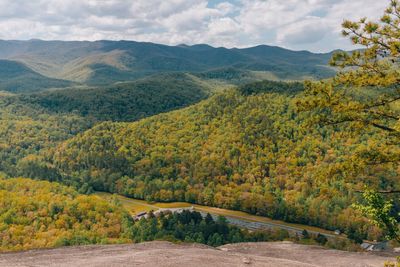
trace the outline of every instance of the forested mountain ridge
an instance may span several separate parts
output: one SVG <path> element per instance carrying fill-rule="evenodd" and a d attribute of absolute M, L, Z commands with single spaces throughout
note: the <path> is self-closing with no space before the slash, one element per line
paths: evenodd
<path fill-rule="evenodd" d="M 4 93 L 0 94 L 0 172 L 5 172 L 11 176 L 19 175 L 21 167 L 27 165 L 24 158 L 31 159 L 37 157 L 42 149 L 48 149 L 55 146 L 60 142 L 72 137 L 78 133 L 88 129 L 101 121 L 133 121 L 156 114 L 184 107 L 206 98 L 219 87 L 214 84 L 204 81 L 192 75 L 180 73 L 174 74 L 158 74 L 132 82 L 121 83 L 102 87 L 79 87 L 25 94 L 14 94 Z M 46 176 L 54 180 L 59 179 L 49 168 Z"/>
<path fill-rule="evenodd" d="M 21 96 L 17 97 L 27 103 L 37 105 L 52 113 L 73 113 L 85 117 L 93 118 L 97 121 L 103 121 L 107 120 L 116 121 L 134 121 L 146 117 L 175 109 L 181 108 L 200 101 L 208 97 L 213 91 L 218 89 L 194 76 L 183 73 L 172 73 L 168 74 L 157 74 L 131 82 L 118 83 L 111 85 L 83 88 L 70 88 L 62 90 L 55 90 Z"/>
<path fill-rule="evenodd" d="M 41 91 L 46 89 L 53 88 L 62 88 L 67 87 L 73 84 L 72 82 L 58 79 L 49 78 L 38 73 L 30 69 L 22 63 L 14 61 L 6 60 L 0 60 L 0 91 L 7 91 L 17 93 Z"/>
<path fill-rule="evenodd" d="M 335 72 L 327 66 L 331 53 L 321 54 L 315 54 L 305 51 L 293 51 L 277 47 L 272 47 L 264 45 L 250 48 L 240 49 L 215 48 L 207 45 L 179 46 L 170 46 L 151 43 L 145 43 L 130 41 L 65 42 L 61 41 L 51 41 L 31 40 L 29 41 L 0 41 L 0 59 L 5 59 L 23 63 L 32 70 L 44 76 L 59 79 L 94 85 L 103 84 L 109 84 L 120 81 L 130 81 L 156 73 L 165 72 L 202 72 L 232 68 L 239 71 L 261 72 L 276 79 L 285 79 L 324 78 L 332 76 Z"/>
<path fill-rule="evenodd" d="M 357 21 L 343 20 L 341 34 L 358 47 L 351 52 L 339 51 L 318 54 L 263 45 L 246 48 L 213 47 L 205 44 L 173 46 L 133 41 L 0 41 L 0 252 L 5 251 L 75 245 L 163 240 L 200 243 L 212 246 L 245 241 L 287 240 L 339 249 L 371 250 L 388 245 L 389 250 L 400 245 L 400 79 L 400 0 L 391 0 L 382 17 L 376 22 L 363 18 Z M 289 24 L 281 25 L 286 33 L 276 31 L 276 43 L 303 45 L 308 43 L 317 49 L 331 37 L 327 35 L 301 42 Z M 221 4 L 227 16 L 239 12 Z M 229 33 L 216 31 L 226 44 Z M 242 264 L 254 264 L 253 259 L 244 258 Z M 326 18 L 333 24 L 332 14 L 321 14 Z"/>
<path fill-rule="evenodd" d="M 353 189 L 369 184 L 377 188 L 395 183 L 396 170 L 389 165 L 385 170 L 378 167 L 352 166 L 351 151 L 367 151 L 370 146 L 379 147 L 381 141 L 377 136 L 374 143 L 365 143 L 364 139 L 341 133 L 342 127 L 323 127 L 316 125 L 311 131 L 306 126 L 310 114 L 297 112 L 296 102 L 302 98 L 303 84 L 265 81 L 242 85 L 237 88 L 218 93 L 194 106 L 158 115 L 132 123 L 125 123 L 159 113 L 193 104 L 209 96 L 215 89 L 212 84 L 188 74 L 177 73 L 157 75 L 130 83 L 121 83 L 113 87 L 81 88 L 50 91 L 31 94 L 10 95 L 6 94 L 0 96 L 2 133 L 1 138 L 1 159 L 0 170 L 11 176 L 21 176 L 57 181 L 77 187 L 81 193 L 91 193 L 93 189 L 120 193 L 125 195 L 149 200 L 172 201 L 184 201 L 247 211 L 289 221 L 357 232 L 359 236 L 374 238 L 379 237 L 379 231 L 371 227 L 361 215 L 347 206 L 358 198 Z M 358 176 L 355 183 L 352 174 L 364 167 L 369 175 Z M 119 123 L 110 122 L 100 123 L 105 120 L 123 121 Z"/>
<path fill-rule="evenodd" d="M 61 113 L 51 113 L 39 105 L 30 103 L 20 98 L 23 96 L 6 94 L 0 96 L 0 172 L 4 172 L 13 176 L 17 176 L 21 164 L 20 160 L 27 156 L 31 157 L 35 156 L 43 149 L 55 146 L 59 142 L 72 137 L 78 133 L 88 129 L 95 124 L 93 120 L 73 114 Z"/>
<path fill-rule="evenodd" d="M 249 91 L 244 87 L 237 92 L 231 91 L 218 94 L 194 106 L 130 123 L 102 123 L 62 144 L 49 157 L 50 164 L 62 175 L 65 182 L 86 188 L 114 192 L 142 199 L 164 201 L 183 201 L 246 211 L 295 222 L 320 226 L 331 229 L 339 228 L 347 232 L 355 232 L 362 237 L 377 238 L 380 234 L 359 213 L 350 206 L 358 197 L 354 190 L 368 184 L 378 188 L 383 185 L 395 184 L 397 170 L 390 163 L 385 170 L 377 166 L 354 165 L 350 151 L 365 152 L 385 141 L 373 136 L 367 144 L 363 139 L 342 132 L 342 128 L 316 126 L 311 130 L 306 126 L 310 114 L 297 112 L 295 102 L 302 96 L 298 89 L 275 93 L 268 83 L 264 88 L 260 86 L 255 92 Z M 33 161 L 29 165 L 34 169 L 42 163 Z M 366 175 L 354 176 L 361 168 Z M 381 183 L 377 182 L 376 177 L 380 177 Z M 290 86 L 299 88 L 295 83 Z"/>

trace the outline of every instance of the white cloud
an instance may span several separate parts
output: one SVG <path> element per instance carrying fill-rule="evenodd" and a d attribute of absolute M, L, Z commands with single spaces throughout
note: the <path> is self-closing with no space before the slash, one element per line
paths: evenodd
<path fill-rule="evenodd" d="M 238 7 L 237 7 L 231 3 L 227 2 L 221 2 L 223 3 L 219 3 L 216 7 L 216 9 L 220 11 L 223 15 L 226 15 L 238 10 Z"/>
<path fill-rule="evenodd" d="M 304 49 L 316 51 L 330 51 L 338 48 L 347 49 L 352 49 L 350 42 L 346 39 L 341 37 L 341 24 L 344 19 L 358 19 L 365 16 L 376 20 L 383 12 L 389 1 L 384 0 L 380 1 L 372 0 L 288 0 L 284 1 L 278 0 L 252 0 L 250 1 L 242 0 L 243 6 L 240 14 L 237 19 L 248 36 L 247 41 L 252 44 L 262 43 L 266 41 L 270 44 L 283 46 L 288 48 L 297 49 Z"/>
<path fill-rule="evenodd" d="M 277 38 L 277 43 L 285 45 L 294 45 L 314 43 L 320 41 L 325 36 L 327 32 L 332 31 L 332 28 L 328 25 L 324 19 L 317 17 L 309 17 L 290 24 L 283 27 L 278 31 Z"/>
<path fill-rule="evenodd" d="M 210 22 L 208 26 L 208 33 L 212 35 L 217 37 L 221 35 L 223 36 L 226 35 L 236 35 L 240 30 L 240 25 L 235 21 L 231 18 L 220 18 Z"/>
<path fill-rule="evenodd" d="M 390 0 L 285 0 L 182 0 L 34 0 L 0 0 L 0 39 L 28 39 L 33 38 L 75 40 L 123 39 L 171 44 L 188 43 L 186 44 L 207 43 L 216 46 L 240 47 L 261 44 L 278 45 L 294 49 L 307 49 L 315 51 L 327 51 L 339 48 L 351 49 L 348 41 L 340 37 L 341 23 L 345 18 L 356 19 L 365 16 L 375 19 L 381 15 Z"/>
<path fill-rule="evenodd" d="M 211 19 L 222 15 L 218 10 L 214 9 L 207 8 L 207 2 L 202 2 L 178 13 L 176 13 L 164 19 L 160 20 L 161 24 L 165 26 L 166 30 L 177 32 L 184 32 L 190 30 L 197 30 L 199 31 L 204 29 L 204 28 Z"/>

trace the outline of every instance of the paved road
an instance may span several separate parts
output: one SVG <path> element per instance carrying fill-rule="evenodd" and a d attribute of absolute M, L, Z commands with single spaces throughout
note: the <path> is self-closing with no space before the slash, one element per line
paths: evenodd
<path fill-rule="evenodd" d="M 270 222 L 257 222 L 249 221 L 244 218 L 239 217 L 224 216 L 227 220 L 229 224 L 235 225 L 239 227 L 244 228 L 251 230 L 262 230 L 269 229 L 278 228 L 301 234 L 304 229 L 294 227 L 285 225 L 278 224 Z M 330 238 L 336 237 L 336 235 L 324 233 L 321 233 Z M 215 220 L 217 219 L 219 215 L 210 213 L 214 219 Z M 307 230 L 309 233 L 316 234 L 320 233 L 320 232 L 309 230 Z M 198 211 L 204 216 L 208 215 L 207 214 L 207 212 L 202 211 Z"/>
<path fill-rule="evenodd" d="M 302 228 L 271 222 L 264 222 L 258 221 L 260 222 L 249 221 L 247 217 L 241 216 L 235 216 L 223 215 L 227 220 L 229 224 L 235 225 L 239 227 L 244 228 L 251 230 L 261 230 L 277 228 L 286 230 L 295 233 L 301 234 L 304 229 Z M 201 208 L 195 207 L 195 210 L 199 211 L 205 217 L 207 213 L 211 214 L 215 220 L 221 215 L 214 213 L 211 211 L 202 210 Z M 309 233 L 314 234 L 322 233 L 324 236 L 332 238 L 337 237 L 337 235 L 325 233 L 320 232 L 311 230 L 307 230 Z M 145 204 L 141 202 L 136 203 L 142 205 L 152 208 L 156 211 L 162 209 L 154 205 L 149 204 Z M 136 202 L 133 199 L 129 201 Z M 174 208 L 173 211 L 180 208 Z M 182 208 L 187 210 L 187 207 Z M 168 208 L 164 209 L 168 211 Z"/>

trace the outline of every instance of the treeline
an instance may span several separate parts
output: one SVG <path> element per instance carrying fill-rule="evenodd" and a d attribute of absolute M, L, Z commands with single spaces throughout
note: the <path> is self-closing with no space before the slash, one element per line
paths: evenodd
<path fill-rule="evenodd" d="M 169 211 L 162 212 L 155 215 L 150 211 L 147 218 L 143 218 L 136 222 L 132 229 L 132 238 L 134 242 L 141 242 L 157 240 L 166 240 L 174 242 L 180 242 L 199 243 L 217 247 L 225 244 L 245 242 L 253 242 L 274 241 L 291 240 L 299 243 L 320 245 L 338 249 L 354 250 L 355 245 L 345 239 L 340 239 L 332 238 L 328 241 L 327 237 L 320 233 L 316 234 L 310 234 L 304 229 L 302 233 L 290 234 L 286 229 L 267 229 L 256 231 L 249 231 L 229 224 L 226 218 L 222 216 L 212 217 L 209 213 L 205 215 L 195 211 L 184 210 L 180 213 L 172 213 Z"/>
<path fill-rule="evenodd" d="M 399 169 L 395 163 L 372 165 L 350 156 L 354 151 L 359 155 L 368 154 L 378 150 L 385 139 L 371 130 L 368 137 L 352 135 L 352 129 L 349 125 L 321 126 L 317 124 L 310 126 L 310 114 L 298 112 L 296 104 L 302 98 L 301 85 L 297 83 L 285 84 L 274 82 L 262 82 L 239 88 L 237 93 L 232 91 L 219 94 L 191 107 L 159 115 L 132 123 L 102 123 L 85 132 L 96 123 L 100 117 L 115 116 L 115 112 L 97 108 L 102 115 L 98 117 L 62 108 L 57 112 L 57 105 L 44 105 L 30 96 L 0 96 L 0 170 L 11 176 L 23 176 L 61 182 L 76 187 L 80 193 L 89 193 L 99 189 L 141 199 L 163 201 L 182 201 L 245 211 L 288 221 L 319 226 L 330 229 L 340 228 L 344 232 L 363 238 L 375 239 L 380 237 L 380 232 L 368 224 L 364 218 L 349 205 L 360 198 L 353 189 L 363 189 L 365 185 L 378 189 L 396 186 Z M 286 94 L 279 91 L 279 87 L 285 88 Z M 395 206 L 398 211 L 400 204 L 395 200 Z"/>
<path fill-rule="evenodd" d="M 150 213 L 148 218 L 143 218 L 134 224 L 132 234 L 133 242 L 141 242 L 157 240 L 182 241 L 206 244 L 215 247 L 230 243 L 281 240 L 289 237 L 288 233 L 284 231 L 278 231 L 250 232 L 228 224 L 224 217 L 220 217 L 216 220 L 208 213 L 204 218 L 199 212 L 186 210 L 179 213 L 172 213 L 170 212 L 162 213 L 156 216 Z"/>
<path fill-rule="evenodd" d="M 5 178 L 1 176 L 0 184 L 0 252 L 78 245 L 99 244 L 110 244 L 164 240 L 174 242 L 202 243 L 212 246 L 219 246 L 229 243 L 285 240 L 291 238 L 286 230 L 249 231 L 228 224 L 227 220 L 223 217 L 213 218 L 209 213 L 205 216 L 195 211 L 184 211 L 180 213 L 163 212 L 155 215 L 151 211 L 148 217 L 134 222 L 131 216 L 121 205 L 118 200 L 113 198 L 108 202 L 94 195 L 90 196 L 78 194 L 73 188 L 64 186 L 58 183 L 52 183 L 45 181 L 36 181 L 24 178 Z M 323 246 L 327 241 L 324 236 L 319 235 L 313 238 Z M 294 238 L 297 241 L 313 242 L 308 235 Z M 340 248 L 348 248 L 348 244 L 340 244 Z M 335 245 L 337 241 L 329 242 L 329 246 Z"/>
<path fill-rule="evenodd" d="M 57 90 L 27 95 L 22 97 L 24 102 L 37 105 L 52 113 L 71 113 L 83 117 L 93 118 L 97 121 L 135 121 L 156 114 L 184 107 L 197 102 L 206 98 L 210 92 L 208 86 L 197 78 L 188 74 L 180 73 L 173 73 L 171 74 L 162 74 L 156 75 L 133 82 L 118 83 L 113 85 L 93 88 L 72 88 L 64 90 Z"/>
<path fill-rule="evenodd" d="M 103 123 L 61 145 L 48 155 L 48 163 L 63 174 L 63 180 L 80 187 L 113 192 L 136 198 L 159 201 L 181 201 L 244 211 L 293 222 L 319 226 L 332 230 L 338 228 L 345 232 L 354 231 L 363 238 L 375 239 L 380 237 L 380 231 L 371 225 L 350 205 L 360 198 L 353 190 L 368 185 L 378 187 L 397 184 L 398 170 L 395 164 L 388 163 L 383 167 L 356 161 L 351 156 L 355 150 L 358 154 L 367 153 L 385 141 L 371 129 L 368 143 L 361 137 L 352 136 L 350 125 L 327 127 L 316 125 L 308 127 L 310 114 L 297 112 L 296 101 L 303 96 L 272 93 L 261 93 L 246 95 L 235 92 L 225 92 L 194 106 L 181 110 L 159 115 L 132 123 Z M 32 167 L 43 163 L 32 161 Z M 348 134 L 343 133 L 343 127 L 348 127 Z"/>
<path fill-rule="evenodd" d="M 211 246 L 218 246 L 228 243 L 251 241 L 282 240 L 288 237 L 288 233 L 284 231 L 250 232 L 228 224 L 224 217 L 220 217 L 215 221 L 210 214 L 203 218 L 199 212 L 184 211 L 180 213 L 162 213 L 156 217 L 151 212 L 149 218 L 135 222 L 118 201 L 105 201 L 96 196 L 79 195 L 74 189 L 55 183 L 19 178 L 6 179 L 0 177 L 0 251 L 12 251 L 75 245 L 121 243 L 160 240 L 193 242 L 207 244 Z"/>
<path fill-rule="evenodd" d="M 49 149 L 102 121 L 106 120 L 117 121 L 134 121 L 144 117 L 179 108 L 195 103 L 207 97 L 209 92 L 207 86 L 189 75 L 176 73 L 160 75 L 130 83 L 125 83 L 107 87 L 87 89 L 73 88 L 62 90 L 47 91 L 39 93 L 14 95 L 10 94 L 0 94 L 0 170 L 11 176 L 18 176 L 22 175 L 32 177 L 43 175 L 42 179 L 59 180 L 59 175 L 46 164 L 41 165 L 42 172 L 38 173 L 29 166 L 33 158 L 42 158 L 40 151 Z"/>
<path fill-rule="evenodd" d="M 281 82 L 273 81 L 265 80 L 267 81 L 262 81 L 249 83 L 239 86 L 238 89 L 239 92 L 244 95 L 249 95 L 265 93 L 276 93 L 291 94 L 295 94 L 300 92 L 304 90 L 304 84 L 301 82 Z"/>
<path fill-rule="evenodd" d="M 62 113 L 58 114 L 49 112 L 39 105 L 28 103 L 19 96 L 7 95 L 0 95 L 0 172 L 4 172 L 11 176 L 18 176 L 22 174 L 20 170 L 24 165 L 25 157 L 29 158 L 38 157 L 41 150 L 48 149 L 56 146 L 58 143 L 74 136 L 78 133 L 88 129 L 94 125 L 94 121 L 77 115 Z M 51 180 L 56 178 L 58 174 L 54 173 L 47 174 L 45 178 Z"/>
<path fill-rule="evenodd" d="M 38 248 L 44 248 L 71 245 L 118 243 L 130 241 L 133 221 L 128 213 L 120 207 L 109 203 L 95 196 L 79 195 L 74 189 L 45 181 L 36 181 L 21 178 L 15 179 L 8 179 L 0 178 L 0 251 L 22 250 Z"/>

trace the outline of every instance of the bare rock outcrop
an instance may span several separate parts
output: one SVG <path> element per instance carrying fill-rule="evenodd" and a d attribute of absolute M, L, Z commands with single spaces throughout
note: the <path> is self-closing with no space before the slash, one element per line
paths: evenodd
<path fill-rule="evenodd" d="M 113 245 L 86 246 L 70 247 L 45 250 L 36 250 L 21 252 L 0 254 L 0 267 L 17 267 L 55 266 L 59 267 L 82 266 L 104 267 L 117 266 L 175 267 L 179 266 L 208 267 L 216 266 L 221 267 L 243 266 L 290 267 L 318 267 L 322 266 L 337 267 L 382 267 L 385 260 L 394 260 L 394 255 L 383 255 L 368 253 L 354 253 L 334 250 L 330 250 L 315 246 L 308 246 L 296 244 L 289 242 L 271 242 L 230 244 L 217 248 L 196 244 L 175 244 L 167 242 L 156 241 L 139 244 Z"/>

